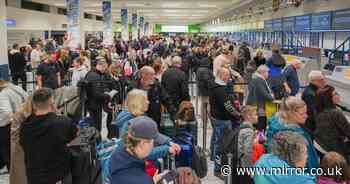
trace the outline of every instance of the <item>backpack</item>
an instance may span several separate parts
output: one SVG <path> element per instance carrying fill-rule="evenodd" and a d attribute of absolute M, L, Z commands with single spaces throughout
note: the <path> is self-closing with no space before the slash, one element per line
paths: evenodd
<path fill-rule="evenodd" d="M 110 158 L 115 150 L 118 146 L 119 143 L 120 145 L 120 139 L 111 139 L 113 140 L 103 141 L 96 147 L 98 160 L 100 161 L 100 163 L 102 178 L 104 184 L 109 184 L 111 183 L 110 179 L 109 166 Z"/>
<path fill-rule="evenodd" d="M 237 166 L 239 162 L 238 153 L 238 139 L 240 130 L 247 128 L 250 128 L 250 126 L 241 124 L 241 126 L 232 130 L 230 129 L 225 129 L 222 136 L 219 140 L 219 153 L 221 164 L 222 165 L 228 165 L 228 160 L 227 155 L 231 153 L 233 156 L 231 166 L 237 167 L 235 166 Z"/>

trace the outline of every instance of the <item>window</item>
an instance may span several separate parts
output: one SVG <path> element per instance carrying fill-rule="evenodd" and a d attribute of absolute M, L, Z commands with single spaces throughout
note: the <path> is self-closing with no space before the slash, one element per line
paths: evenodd
<path fill-rule="evenodd" d="M 50 10 L 50 6 L 49 5 L 33 2 L 26 0 L 22 0 L 21 4 L 23 9 L 35 10 L 36 11 L 48 12 L 49 14 Z"/>
<path fill-rule="evenodd" d="M 103 17 L 101 16 L 96 16 L 96 20 L 101 21 L 103 21 Z"/>
<path fill-rule="evenodd" d="M 93 17 L 92 18 L 93 15 L 92 14 L 84 13 L 84 18 L 87 19 L 92 19 Z"/>
<path fill-rule="evenodd" d="M 65 8 L 57 8 L 57 13 L 61 15 L 67 15 L 67 9 Z"/>

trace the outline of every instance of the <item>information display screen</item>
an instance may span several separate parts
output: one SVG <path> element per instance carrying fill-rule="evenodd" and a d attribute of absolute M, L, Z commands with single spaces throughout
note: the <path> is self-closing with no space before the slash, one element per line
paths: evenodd
<path fill-rule="evenodd" d="M 305 31 L 310 30 L 311 16 L 309 15 L 305 15 L 303 16 L 297 16 L 296 19 L 295 29 L 298 31 Z"/>
<path fill-rule="evenodd" d="M 314 30 L 327 30 L 331 29 L 331 12 L 322 12 L 324 13 L 313 14 L 312 17 L 312 24 L 311 28 Z"/>
<path fill-rule="evenodd" d="M 282 19 L 274 19 L 272 24 L 273 24 L 272 28 L 273 26 L 273 30 L 280 31 L 282 30 Z"/>
<path fill-rule="evenodd" d="M 166 25 L 162 25 L 161 30 L 162 32 L 177 33 L 183 33 L 188 32 L 188 26 L 180 26 Z"/>
<path fill-rule="evenodd" d="M 285 31 L 291 31 L 295 29 L 295 17 L 284 17 L 282 20 L 282 29 Z"/>
<path fill-rule="evenodd" d="M 342 29 L 350 29 L 350 9 L 347 10 L 337 11 L 333 13 L 333 20 L 332 18 L 333 29 L 337 30 Z"/>

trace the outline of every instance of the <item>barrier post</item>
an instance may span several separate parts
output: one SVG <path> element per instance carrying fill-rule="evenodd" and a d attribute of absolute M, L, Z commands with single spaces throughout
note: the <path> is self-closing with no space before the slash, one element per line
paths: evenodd
<path fill-rule="evenodd" d="M 225 184 L 231 184 L 232 182 L 232 169 L 231 172 L 227 173 L 229 174 L 225 177 Z M 233 155 L 234 154 L 230 153 L 227 155 L 228 159 L 228 166 L 231 167 L 232 165 L 232 161 Z"/>
<path fill-rule="evenodd" d="M 206 150 L 206 145 L 207 131 L 208 115 L 208 109 L 207 111 L 208 104 L 206 101 L 204 104 L 203 102 L 203 107 L 201 108 L 203 108 L 202 112 L 203 112 L 202 116 L 203 128 L 203 149 Z"/>

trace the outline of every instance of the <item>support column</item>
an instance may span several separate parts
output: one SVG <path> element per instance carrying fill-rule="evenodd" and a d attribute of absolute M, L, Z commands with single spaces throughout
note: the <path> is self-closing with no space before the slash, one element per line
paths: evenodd
<path fill-rule="evenodd" d="M 121 14 L 122 30 L 122 40 L 127 41 L 129 40 L 128 19 L 128 10 L 126 8 L 122 8 L 124 9 L 121 9 Z"/>
<path fill-rule="evenodd" d="M 137 40 L 138 38 L 138 23 L 137 25 L 138 20 L 137 13 L 135 12 L 133 13 L 132 14 L 132 40 Z"/>
<path fill-rule="evenodd" d="M 0 0 L 0 79 L 4 79 L 8 80 L 9 78 L 8 58 L 7 41 L 7 28 L 6 21 L 5 21 L 7 17 L 6 10 L 6 5 L 5 0 Z"/>

